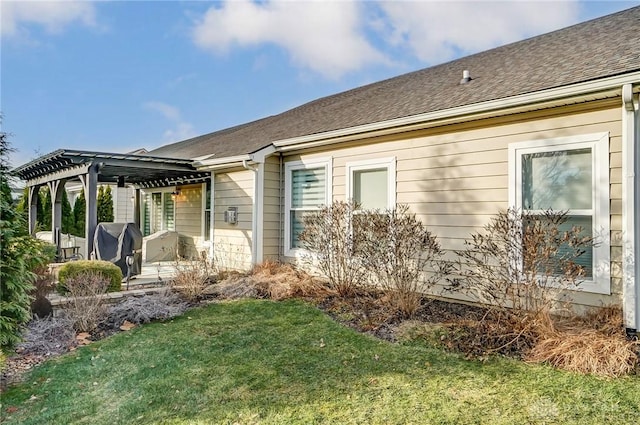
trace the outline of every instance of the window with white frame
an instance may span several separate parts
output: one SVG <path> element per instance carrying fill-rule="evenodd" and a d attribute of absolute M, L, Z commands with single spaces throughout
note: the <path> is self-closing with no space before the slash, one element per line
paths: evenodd
<path fill-rule="evenodd" d="M 142 227 L 143 235 L 147 236 L 162 230 L 175 230 L 175 201 L 171 193 L 165 190 L 160 192 L 145 193 L 143 197 L 143 223 Z"/>
<path fill-rule="evenodd" d="M 304 228 L 303 219 L 305 215 L 318 210 L 323 205 L 328 205 L 331 201 L 331 159 L 317 159 L 313 160 L 289 162 L 285 166 L 285 251 L 286 255 L 295 255 L 295 250 L 302 248 L 298 237 Z"/>
<path fill-rule="evenodd" d="M 577 136 L 518 143 L 509 146 L 509 195 L 510 205 L 520 210 L 535 214 L 546 210 L 567 211 L 568 220 L 565 224 L 569 230 L 573 225 L 581 227 L 585 235 L 595 238 L 596 244 L 577 259 L 586 272 L 585 280 L 581 285 L 581 289 L 591 292 L 606 294 L 610 293 L 610 275 L 609 230 L 610 226 L 609 205 L 609 133 L 598 133 Z"/>
<path fill-rule="evenodd" d="M 382 210 L 394 207 L 396 202 L 396 162 L 395 157 L 384 158 L 346 163 L 346 175 L 347 197 L 360 204 L 361 208 L 366 209 L 377 209 Z"/>

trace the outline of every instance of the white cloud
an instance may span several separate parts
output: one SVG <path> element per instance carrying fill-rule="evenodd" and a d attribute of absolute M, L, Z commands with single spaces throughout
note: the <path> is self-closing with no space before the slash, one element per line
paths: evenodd
<path fill-rule="evenodd" d="M 174 142 L 185 140 L 194 137 L 198 135 L 193 127 L 190 123 L 186 122 L 178 122 L 174 128 L 165 130 L 163 134 L 164 140 L 169 143 Z"/>
<path fill-rule="evenodd" d="M 39 25 L 43 27 L 50 33 L 59 33 L 67 26 L 77 21 L 86 26 L 96 26 L 95 9 L 93 3 L 81 1 L 2 1 L 0 5 L 1 11 L 1 35 L 6 36 L 28 35 L 27 25 Z"/>
<path fill-rule="evenodd" d="M 162 115 L 167 119 L 173 121 L 178 121 L 181 119 L 181 115 L 179 109 L 175 107 L 165 103 L 156 101 L 148 101 L 143 106 L 148 109 L 158 112 Z"/>
<path fill-rule="evenodd" d="M 147 109 L 160 113 L 164 118 L 172 123 L 173 127 L 164 131 L 163 138 L 165 142 L 172 142 L 184 140 L 196 136 L 197 134 L 192 124 L 183 119 L 179 109 L 171 105 L 162 102 L 154 101 L 150 101 L 143 104 L 143 106 Z"/>
<path fill-rule="evenodd" d="M 332 79 L 372 64 L 392 64 L 391 60 L 383 52 L 395 58 L 408 54 L 427 64 L 434 64 L 567 26 L 579 21 L 580 4 L 576 1 L 443 1 L 301 1 L 295 2 L 272 0 L 257 2 L 246 0 L 229 0 L 208 9 L 191 31 L 193 40 L 198 46 L 218 54 L 223 54 L 233 49 L 255 47 L 271 44 L 285 49 L 296 66 L 314 71 Z"/>
<path fill-rule="evenodd" d="M 408 49 L 423 62 L 430 64 L 438 63 L 471 53 L 477 52 L 535 35 L 564 27 L 577 22 L 579 18 L 579 3 L 570 1 L 552 2 L 497 1 L 433 2 L 429 1 L 421 2 L 387 1 L 379 4 L 385 16 L 383 22 L 375 21 L 373 27 L 379 31 L 386 42 L 395 47 Z"/>
<path fill-rule="evenodd" d="M 268 1 L 257 3 L 244 0 L 224 2 L 221 7 L 211 7 L 193 29 L 192 35 L 195 43 L 201 47 L 219 54 L 224 53 L 235 47 L 259 46 L 265 44 L 273 44 L 284 48 L 297 66 L 317 72 L 327 77 L 336 78 L 348 72 L 357 70 L 369 64 L 386 62 L 385 58 L 367 39 L 363 32 L 362 19 L 364 3 L 345 1 L 314 1 L 296 2 Z"/>

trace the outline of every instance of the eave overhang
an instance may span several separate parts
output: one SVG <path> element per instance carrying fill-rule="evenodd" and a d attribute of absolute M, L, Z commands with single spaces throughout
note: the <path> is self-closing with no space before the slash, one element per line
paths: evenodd
<path fill-rule="evenodd" d="M 515 114 L 609 98 L 620 97 L 623 85 L 632 84 L 636 93 L 640 91 L 640 70 L 621 75 L 528 93 L 451 108 L 353 127 L 273 141 L 272 145 L 280 152 L 285 152 L 392 134 L 466 122 Z"/>

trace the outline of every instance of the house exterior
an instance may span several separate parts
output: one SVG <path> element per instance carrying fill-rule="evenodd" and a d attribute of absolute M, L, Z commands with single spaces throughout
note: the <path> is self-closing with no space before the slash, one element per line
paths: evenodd
<path fill-rule="evenodd" d="M 567 210 L 571 222 L 582 226 L 601 243 L 587 254 L 588 277 L 571 299 L 578 308 L 614 304 L 623 306 L 625 325 L 632 331 L 640 328 L 640 308 L 638 274 L 640 235 L 639 155 L 640 123 L 637 100 L 640 89 L 640 6 L 605 17 L 327 97 L 322 98 L 274 116 L 161 147 L 146 154 L 152 157 L 189 160 L 198 177 L 149 187 L 139 183 L 141 229 L 153 226 L 177 230 L 193 252 L 206 251 L 223 266 L 244 269 L 267 259 L 296 262 L 303 252 L 297 238 L 304 214 L 334 200 L 355 199 L 372 208 L 392 207 L 397 203 L 408 204 L 447 250 L 460 249 L 471 233 L 480 229 L 497 213 L 510 207 L 536 211 L 546 209 Z"/>

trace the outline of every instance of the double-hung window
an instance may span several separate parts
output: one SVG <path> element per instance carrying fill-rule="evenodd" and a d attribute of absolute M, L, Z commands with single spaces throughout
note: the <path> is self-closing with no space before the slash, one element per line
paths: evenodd
<path fill-rule="evenodd" d="M 353 162 L 346 163 L 346 174 L 347 196 L 350 199 L 358 203 L 362 209 L 374 209 L 383 210 L 393 208 L 396 202 L 396 161 L 394 157 L 376 159 Z"/>
<path fill-rule="evenodd" d="M 290 162 L 285 165 L 285 185 L 286 189 L 285 198 L 285 254 L 293 257 L 302 246 L 298 236 L 304 229 L 304 215 L 318 210 L 321 206 L 331 204 L 331 159 L 316 159 L 312 160 Z"/>
<path fill-rule="evenodd" d="M 579 257 L 578 261 L 585 271 L 585 279 L 581 286 L 584 291 L 610 294 L 609 237 L 610 220 L 609 213 L 609 133 L 599 133 L 586 135 L 517 143 L 509 146 L 509 197 L 511 206 L 528 213 L 536 214 L 550 209 L 556 211 L 567 211 L 567 230 L 574 226 L 582 227 L 585 236 L 594 237 L 596 244 Z"/>

